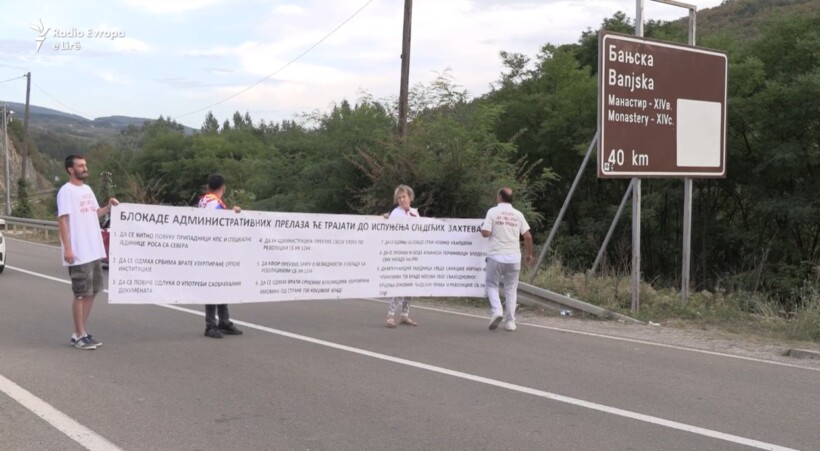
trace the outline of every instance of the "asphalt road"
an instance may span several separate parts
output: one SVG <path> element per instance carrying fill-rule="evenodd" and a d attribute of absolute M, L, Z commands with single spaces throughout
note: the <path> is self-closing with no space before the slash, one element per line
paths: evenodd
<path fill-rule="evenodd" d="M 311 301 L 233 305 L 230 311 L 246 335 L 218 340 L 203 337 L 202 306 L 111 305 L 104 294 L 96 302 L 88 328 L 105 346 L 93 351 L 76 350 L 67 344 L 72 328 L 67 271 L 59 264 L 59 249 L 8 239 L 8 267 L 0 279 L 0 450 L 71 450 L 94 449 L 153 450 L 259 449 L 272 450 L 641 450 L 820 449 L 820 371 L 572 333 L 521 324 L 516 332 L 487 331 L 487 319 L 418 308 L 412 312 L 421 327 L 383 328 L 386 304 L 373 300 Z"/>

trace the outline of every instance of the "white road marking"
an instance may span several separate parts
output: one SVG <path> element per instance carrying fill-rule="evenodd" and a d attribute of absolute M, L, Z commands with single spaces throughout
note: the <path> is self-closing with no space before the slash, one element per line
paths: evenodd
<path fill-rule="evenodd" d="M 782 451 L 794 451 L 794 449 L 700 427 L 626 410 L 515 384 L 401 358 L 289 332 L 234 319 L 234 323 L 253 329 L 330 348 L 407 366 L 453 377 L 543 398 L 597 411 L 703 436 L 765 450 Z M 151 304 L 156 306 L 204 317 L 203 312 L 173 305 Z M 10 268 L 32 275 L 70 285 L 70 281 L 60 279 L 17 268 Z"/>
<path fill-rule="evenodd" d="M 757 358 L 706 350 L 652 342 L 636 339 L 596 333 L 535 324 L 517 321 L 516 324 L 536 328 L 605 339 L 678 350 L 716 356 L 794 368 L 820 372 L 820 368 L 809 367 L 801 365 Z M 430 307 L 414 305 L 414 308 L 454 315 L 486 320 L 489 318 L 485 316 Z M 61 282 L 62 280 L 18 268 L 7 266 L 7 268 Z M 368 301 L 382 303 L 388 303 L 388 301 L 372 298 L 359 298 Z M 36 244 L 40 245 L 39 243 L 32 243 L 22 240 L 15 240 L 31 244 Z M 58 247 L 46 245 L 42 245 L 43 246 L 61 249 Z"/>
<path fill-rule="evenodd" d="M 749 361 L 802 369 L 820 372 L 820 368 L 808 367 L 795 364 L 719 352 L 646 341 L 642 340 L 568 329 L 552 326 L 548 326 L 523 322 L 516 320 L 517 325 L 537 328 L 573 334 L 626 342 L 690 352 Z M 421 306 L 413 304 L 413 308 L 427 310 L 436 312 L 481 319 L 486 321 L 490 317 L 468 313 L 452 311 L 431 307 Z M 364 300 L 381 303 L 388 303 L 389 301 L 371 298 L 360 298 Z"/>
<path fill-rule="evenodd" d="M 5 239 L 16 241 L 22 243 L 33 245 L 55 249 L 61 249 L 61 247 L 60 246 L 56 246 L 43 243 L 38 243 L 25 240 L 8 236 L 9 235 L 4 235 Z"/>
<path fill-rule="evenodd" d="M 587 401 L 515 384 L 436 366 L 366 350 L 328 341 L 280 330 L 243 321 L 232 319 L 234 323 L 253 329 L 322 346 L 441 374 L 535 396 L 648 423 L 760 449 L 782 451 L 795 451 L 794 449 L 682 423 Z M 173 305 L 156 304 L 157 306 L 192 314 L 199 316 L 205 316 L 202 312 Z"/>
<path fill-rule="evenodd" d="M 79 423 L 36 396 L 0 374 L 0 392 L 4 393 L 35 414 L 52 426 L 85 448 L 92 451 L 122 451 L 121 449 L 103 437 Z"/>
<path fill-rule="evenodd" d="M 6 265 L 6 268 L 20 272 L 37 277 L 43 278 L 49 280 L 70 285 L 72 283 L 64 279 L 59 278 L 46 275 L 15 267 Z"/>

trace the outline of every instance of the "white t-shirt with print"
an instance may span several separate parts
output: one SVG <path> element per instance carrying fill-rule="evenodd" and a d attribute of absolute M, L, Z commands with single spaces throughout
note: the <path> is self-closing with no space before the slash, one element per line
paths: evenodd
<path fill-rule="evenodd" d="M 521 255 L 519 237 L 531 229 L 522 214 L 508 203 L 499 203 L 496 207 L 490 208 L 480 229 L 491 232 L 489 239 L 490 245 L 487 255 L 499 261 L 506 262 L 520 262 Z"/>
<path fill-rule="evenodd" d="M 396 207 L 390 212 L 389 219 L 395 218 L 412 217 L 416 217 L 416 218 L 420 216 L 416 208 L 411 208 L 407 211 L 400 207 Z"/>
<path fill-rule="evenodd" d="M 96 197 L 90 187 L 84 184 L 79 186 L 67 182 L 58 192 L 57 201 L 58 217 L 68 215 L 69 237 L 72 252 L 75 260 L 71 265 L 63 260 L 63 266 L 70 266 L 83 264 L 104 258 L 106 255 L 100 229 L 97 211 L 99 207 Z M 61 242 L 61 247 L 65 252 L 65 244 Z"/>

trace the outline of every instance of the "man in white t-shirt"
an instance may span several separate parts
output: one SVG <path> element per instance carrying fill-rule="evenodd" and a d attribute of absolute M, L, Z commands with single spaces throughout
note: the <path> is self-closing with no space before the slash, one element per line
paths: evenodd
<path fill-rule="evenodd" d="M 522 213 L 512 206 L 513 197 L 511 188 L 500 188 L 497 197 L 498 205 L 488 210 L 486 217 L 481 227 L 481 235 L 490 239 L 490 245 L 486 262 L 486 289 L 491 308 L 492 318 L 489 325 L 489 330 L 495 330 L 503 319 L 505 323 L 505 330 L 512 331 L 516 330 L 515 319 L 515 311 L 517 304 L 517 288 L 522 258 L 519 241 L 519 237 L 523 236 L 525 245 L 525 263 L 530 266 L 533 262 L 532 245 L 532 236 L 529 232 L 530 228 Z M 498 285 L 504 284 L 506 312 L 502 310 Z"/>
<path fill-rule="evenodd" d="M 83 183 L 89 174 L 85 157 L 77 155 L 69 155 L 65 160 L 65 168 L 70 177 L 68 183 L 62 186 L 57 196 L 58 222 L 64 266 L 67 266 L 72 283 L 73 298 L 72 313 L 75 330 L 70 340 L 73 346 L 80 349 L 93 350 L 103 344 L 88 334 L 85 328 L 96 295 L 102 288 L 102 274 L 101 259 L 106 257 L 98 218 L 111 212 L 111 207 L 119 203 L 112 197 L 104 208 L 100 208 L 92 189 Z"/>

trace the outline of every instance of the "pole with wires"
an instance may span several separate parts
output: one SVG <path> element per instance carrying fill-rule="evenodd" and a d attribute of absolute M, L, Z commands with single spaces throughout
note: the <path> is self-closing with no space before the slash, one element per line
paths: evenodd
<path fill-rule="evenodd" d="M 22 164 L 21 178 L 26 181 L 28 158 L 28 149 L 29 111 L 30 101 L 31 79 L 31 73 L 27 72 L 25 76 L 27 80 L 26 93 L 26 100 L 24 112 L 23 135 Z"/>
<path fill-rule="evenodd" d="M 7 103 L 2 108 L 3 112 L 2 116 L 4 132 L 3 140 L 4 154 L 4 172 L 5 194 L 5 210 L 4 214 L 7 216 L 11 216 L 11 197 L 10 166 L 8 148 L 8 130 L 7 125 L 10 118 L 9 115 L 10 112 Z"/>
<path fill-rule="evenodd" d="M 405 0 L 404 16 L 403 35 L 401 62 L 401 75 L 398 118 L 398 127 L 399 137 L 402 138 L 406 135 L 408 113 L 409 77 L 410 57 L 412 10 L 412 0 Z"/>

